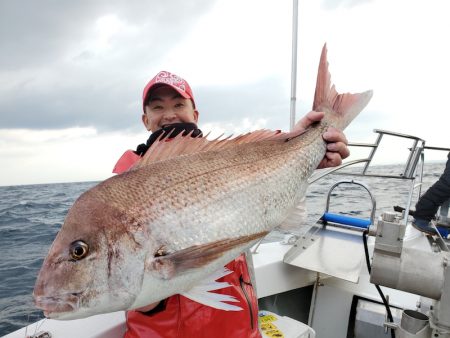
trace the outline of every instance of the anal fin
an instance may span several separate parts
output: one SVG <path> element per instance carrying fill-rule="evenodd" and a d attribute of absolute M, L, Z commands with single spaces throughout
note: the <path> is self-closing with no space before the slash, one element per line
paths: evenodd
<path fill-rule="evenodd" d="M 226 303 L 224 302 L 240 302 L 234 297 L 229 295 L 210 292 L 217 290 L 226 288 L 232 285 L 227 282 L 217 282 L 217 280 L 233 272 L 224 267 L 220 270 L 207 277 L 202 283 L 194 287 L 190 290 L 186 292 L 182 293 L 182 295 L 192 300 L 197 302 L 214 308 L 223 310 L 228 311 L 240 311 L 243 309 L 238 306 Z"/>

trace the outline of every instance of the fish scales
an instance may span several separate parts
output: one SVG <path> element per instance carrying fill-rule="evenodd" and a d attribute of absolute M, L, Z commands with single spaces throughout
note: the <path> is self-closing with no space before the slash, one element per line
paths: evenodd
<path fill-rule="evenodd" d="M 171 221 L 185 217 L 186 213 L 168 216 L 164 215 L 158 221 L 158 226 L 151 227 L 161 231 L 153 236 L 174 244 L 174 235 L 180 243 L 180 248 L 196 245 L 195 241 L 212 241 L 227 238 L 259 233 L 263 234 L 281 222 L 286 215 L 288 209 L 296 205 L 302 196 L 306 179 L 323 157 L 325 150 L 325 145 L 321 136 L 326 126 L 319 126 L 288 142 L 280 142 L 271 145 L 272 151 L 267 153 L 267 145 L 262 142 L 260 152 L 256 146 L 238 150 L 240 154 L 238 158 L 242 158 L 250 173 L 266 170 L 266 175 L 259 175 L 257 179 L 242 180 L 241 184 L 227 183 L 233 181 L 233 175 L 241 177 L 246 175 L 240 170 L 232 170 L 227 177 L 219 171 L 213 171 L 214 175 L 220 181 L 221 189 L 212 183 L 203 189 L 209 189 L 217 191 L 217 199 L 210 198 L 200 206 L 199 212 L 201 221 L 194 225 L 191 218 L 184 219 L 186 223 L 184 229 L 177 232 L 169 233 L 163 229 L 173 228 Z M 255 240 L 233 250 L 229 250 L 212 263 L 205 264 L 195 275 L 206 276 L 224 265 L 247 247 L 251 246 Z M 172 286 L 181 289 L 188 289 L 195 284 L 194 273 L 189 275 L 180 275 L 171 281 Z M 144 287 L 139 298 L 146 299 L 151 298 L 151 290 L 147 291 Z M 264 156 L 276 153 L 280 154 L 278 160 Z M 136 303 L 132 306 L 143 306 L 145 303 Z M 166 289 L 165 297 L 172 294 Z M 229 157 L 236 156 L 231 151 Z M 208 161 L 209 157 L 205 156 L 203 160 Z M 151 285 L 145 282 L 145 276 L 143 285 Z M 220 194 L 224 190 L 229 192 Z M 210 171 L 207 175 L 212 175 Z M 222 154 L 224 158 L 228 157 Z"/>
<path fill-rule="evenodd" d="M 300 200 L 295 196 L 301 186 L 323 156 L 325 149 L 324 143 L 321 138 L 323 127 L 315 129 L 288 142 L 261 141 L 261 144 L 245 144 L 218 154 L 210 152 L 181 157 L 173 161 L 165 161 L 157 163 L 153 166 L 132 172 L 128 176 L 118 177 L 108 183 L 115 185 L 124 183 L 119 189 L 106 188 L 98 193 L 104 201 L 114 200 L 116 205 L 135 218 L 147 226 L 153 237 L 162 243 L 171 251 L 177 251 L 193 245 L 235 236 L 240 236 L 270 230 L 281 221 L 287 209 Z M 141 189 L 133 189 L 134 181 L 141 183 Z M 189 171 L 170 170 L 174 168 L 188 167 Z M 310 147 L 319 147 L 323 149 L 318 152 Z M 130 190 L 136 193 L 130 195 Z M 316 144 L 309 140 L 316 140 Z M 134 205 L 129 203 L 134 200 Z"/>

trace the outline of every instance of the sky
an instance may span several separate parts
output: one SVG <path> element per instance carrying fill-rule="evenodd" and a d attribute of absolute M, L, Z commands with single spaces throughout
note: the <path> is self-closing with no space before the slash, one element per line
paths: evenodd
<path fill-rule="evenodd" d="M 160 70 L 168 70 L 188 80 L 193 89 L 200 116 L 199 127 L 205 132 L 235 134 L 263 128 L 288 130 L 290 118 L 292 31 L 292 0 L 234 0 L 160 1 L 156 0 L 110 1 L 0 0 L 0 154 L 0 185 L 10 185 L 103 180 L 111 176 L 114 164 L 124 151 L 146 141 L 148 134 L 141 121 L 142 108 L 141 95 L 145 84 Z M 360 92 L 371 89 L 375 92 L 370 103 L 344 132 L 351 142 L 375 142 L 374 129 L 383 129 L 421 137 L 429 146 L 450 147 L 448 98 L 450 72 L 448 40 L 450 3 L 446 0 L 335 0 L 299 1 L 297 76 L 297 120 L 311 109 L 319 58 L 322 47 L 326 42 L 332 80 L 339 92 Z M 410 143 L 389 147 L 380 162 L 397 163 L 400 151 L 407 149 Z M 429 160 L 445 160 L 445 152 L 430 152 Z"/>

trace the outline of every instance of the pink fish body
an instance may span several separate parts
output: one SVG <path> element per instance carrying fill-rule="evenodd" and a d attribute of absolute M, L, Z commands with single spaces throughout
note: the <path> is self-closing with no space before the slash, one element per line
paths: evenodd
<path fill-rule="evenodd" d="M 268 131 L 258 131 L 232 139 L 209 141 L 205 138 L 176 137 L 168 142 L 163 140 L 152 146 L 137 166 L 122 174 L 109 178 L 81 195 L 73 205 L 44 262 L 35 285 L 34 296 L 36 305 L 43 310 L 47 317 L 59 319 L 74 319 L 102 313 L 138 308 L 179 293 L 187 292 L 250 247 L 273 229 L 286 221 L 304 196 L 308 179 L 324 156 L 326 148 L 322 135 L 329 125 L 342 129 L 366 106 L 372 95 L 371 91 L 359 94 L 338 94 L 331 85 L 325 46 L 320 61 L 313 110 L 326 112 L 324 119 L 304 132 L 279 133 Z"/>

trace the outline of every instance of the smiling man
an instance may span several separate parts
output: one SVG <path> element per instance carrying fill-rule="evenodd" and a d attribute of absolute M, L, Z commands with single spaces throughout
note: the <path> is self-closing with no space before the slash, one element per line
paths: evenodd
<path fill-rule="evenodd" d="M 173 87 L 166 85 L 161 85 L 149 91 L 148 97 L 144 104 L 144 108 L 145 112 L 142 116 L 142 120 L 148 131 L 155 131 L 173 123 L 198 123 L 198 112 L 195 108 L 193 98 L 185 98 L 177 91 Z"/>

